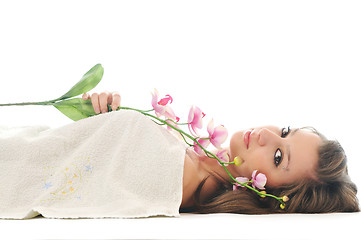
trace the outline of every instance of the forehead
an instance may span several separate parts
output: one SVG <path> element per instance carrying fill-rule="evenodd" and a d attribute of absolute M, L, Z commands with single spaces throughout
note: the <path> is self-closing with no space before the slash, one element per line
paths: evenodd
<path fill-rule="evenodd" d="M 321 142 L 321 138 L 316 134 L 306 129 L 291 129 L 294 133 L 289 137 L 288 142 L 290 150 L 290 155 L 289 171 L 295 179 L 294 180 L 304 177 L 312 177 L 314 172 L 315 167 L 318 161 L 318 150 L 320 146 Z"/>

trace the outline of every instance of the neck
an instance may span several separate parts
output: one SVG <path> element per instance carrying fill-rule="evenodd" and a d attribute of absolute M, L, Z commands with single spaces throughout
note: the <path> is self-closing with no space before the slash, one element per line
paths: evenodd
<path fill-rule="evenodd" d="M 198 170 L 202 180 L 203 178 L 210 176 L 214 176 L 219 182 L 228 183 L 230 184 L 230 177 L 224 168 L 220 165 L 216 159 L 210 158 L 205 155 L 204 156 L 200 156 L 194 152 L 192 150 L 192 157 L 198 164 Z M 225 166 L 228 171 L 230 172 L 233 177 L 236 177 L 236 173 L 234 169 L 235 165 L 233 164 L 229 164 L 231 165 Z"/>
<path fill-rule="evenodd" d="M 200 200 L 203 201 L 210 198 L 217 190 L 221 183 L 230 184 L 230 178 L 228 174 L 222 166 L 218 162 L 216 159 L 213 159 L 206 156 L 200 156 L 188 147 L 187 152 L 189 156 L 194 162 L 197 167 L 198 177 L 198 186 L 203 179 L 208 178 L 204 184 L 200 193 Z M 235 177 L 234 165 L 232 164 L 227 166 L 226 165 L 227 170 Z"/>

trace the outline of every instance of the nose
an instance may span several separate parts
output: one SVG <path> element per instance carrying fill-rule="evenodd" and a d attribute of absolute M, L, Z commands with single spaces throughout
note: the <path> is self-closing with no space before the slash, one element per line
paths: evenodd
<path fill-rule="evenodd" d="M 258 136 L 258 144 L 261 146 L 265 146 L 266 144 L 275 143 L 278 139 L 279 136 L 272 131 L 266 128 L 263 128 L 259 131 Z"/>

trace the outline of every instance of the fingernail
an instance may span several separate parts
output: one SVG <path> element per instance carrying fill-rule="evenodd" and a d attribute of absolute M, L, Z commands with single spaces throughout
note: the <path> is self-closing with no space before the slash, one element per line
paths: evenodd
<path fill-rule="evenodd" d="M 95 110 L 95 113 L 98 113 L 96 114 L 100 113 L 99 109 L 97 107 Z"/>

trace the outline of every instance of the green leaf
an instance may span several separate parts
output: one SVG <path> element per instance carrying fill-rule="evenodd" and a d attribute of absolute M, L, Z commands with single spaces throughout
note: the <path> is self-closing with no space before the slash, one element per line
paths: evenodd
<path fill-rule="evenodd" d="M 97 115 L 94 111 L 91 100 L 92 99 L 84 100 L 81 98 L 73 98 L 54 103 L 53 106 L 55 107 L 65 115 L 74 121 L 78 121 L 78 120 Z"/>
<path fill-rule="evenodd" d="M 55 101 L 66 99 L 77 96 L 84 93 L 89 91 L 95 87 L 101 80 L 104 72 L 104 70 L 101 64 L 97 64 L 92 68 L 88 71 L 88 72 L 84 74 L 80 81 L 69 90 L 69 91 L 59 98 L 54 100 Z"/>

